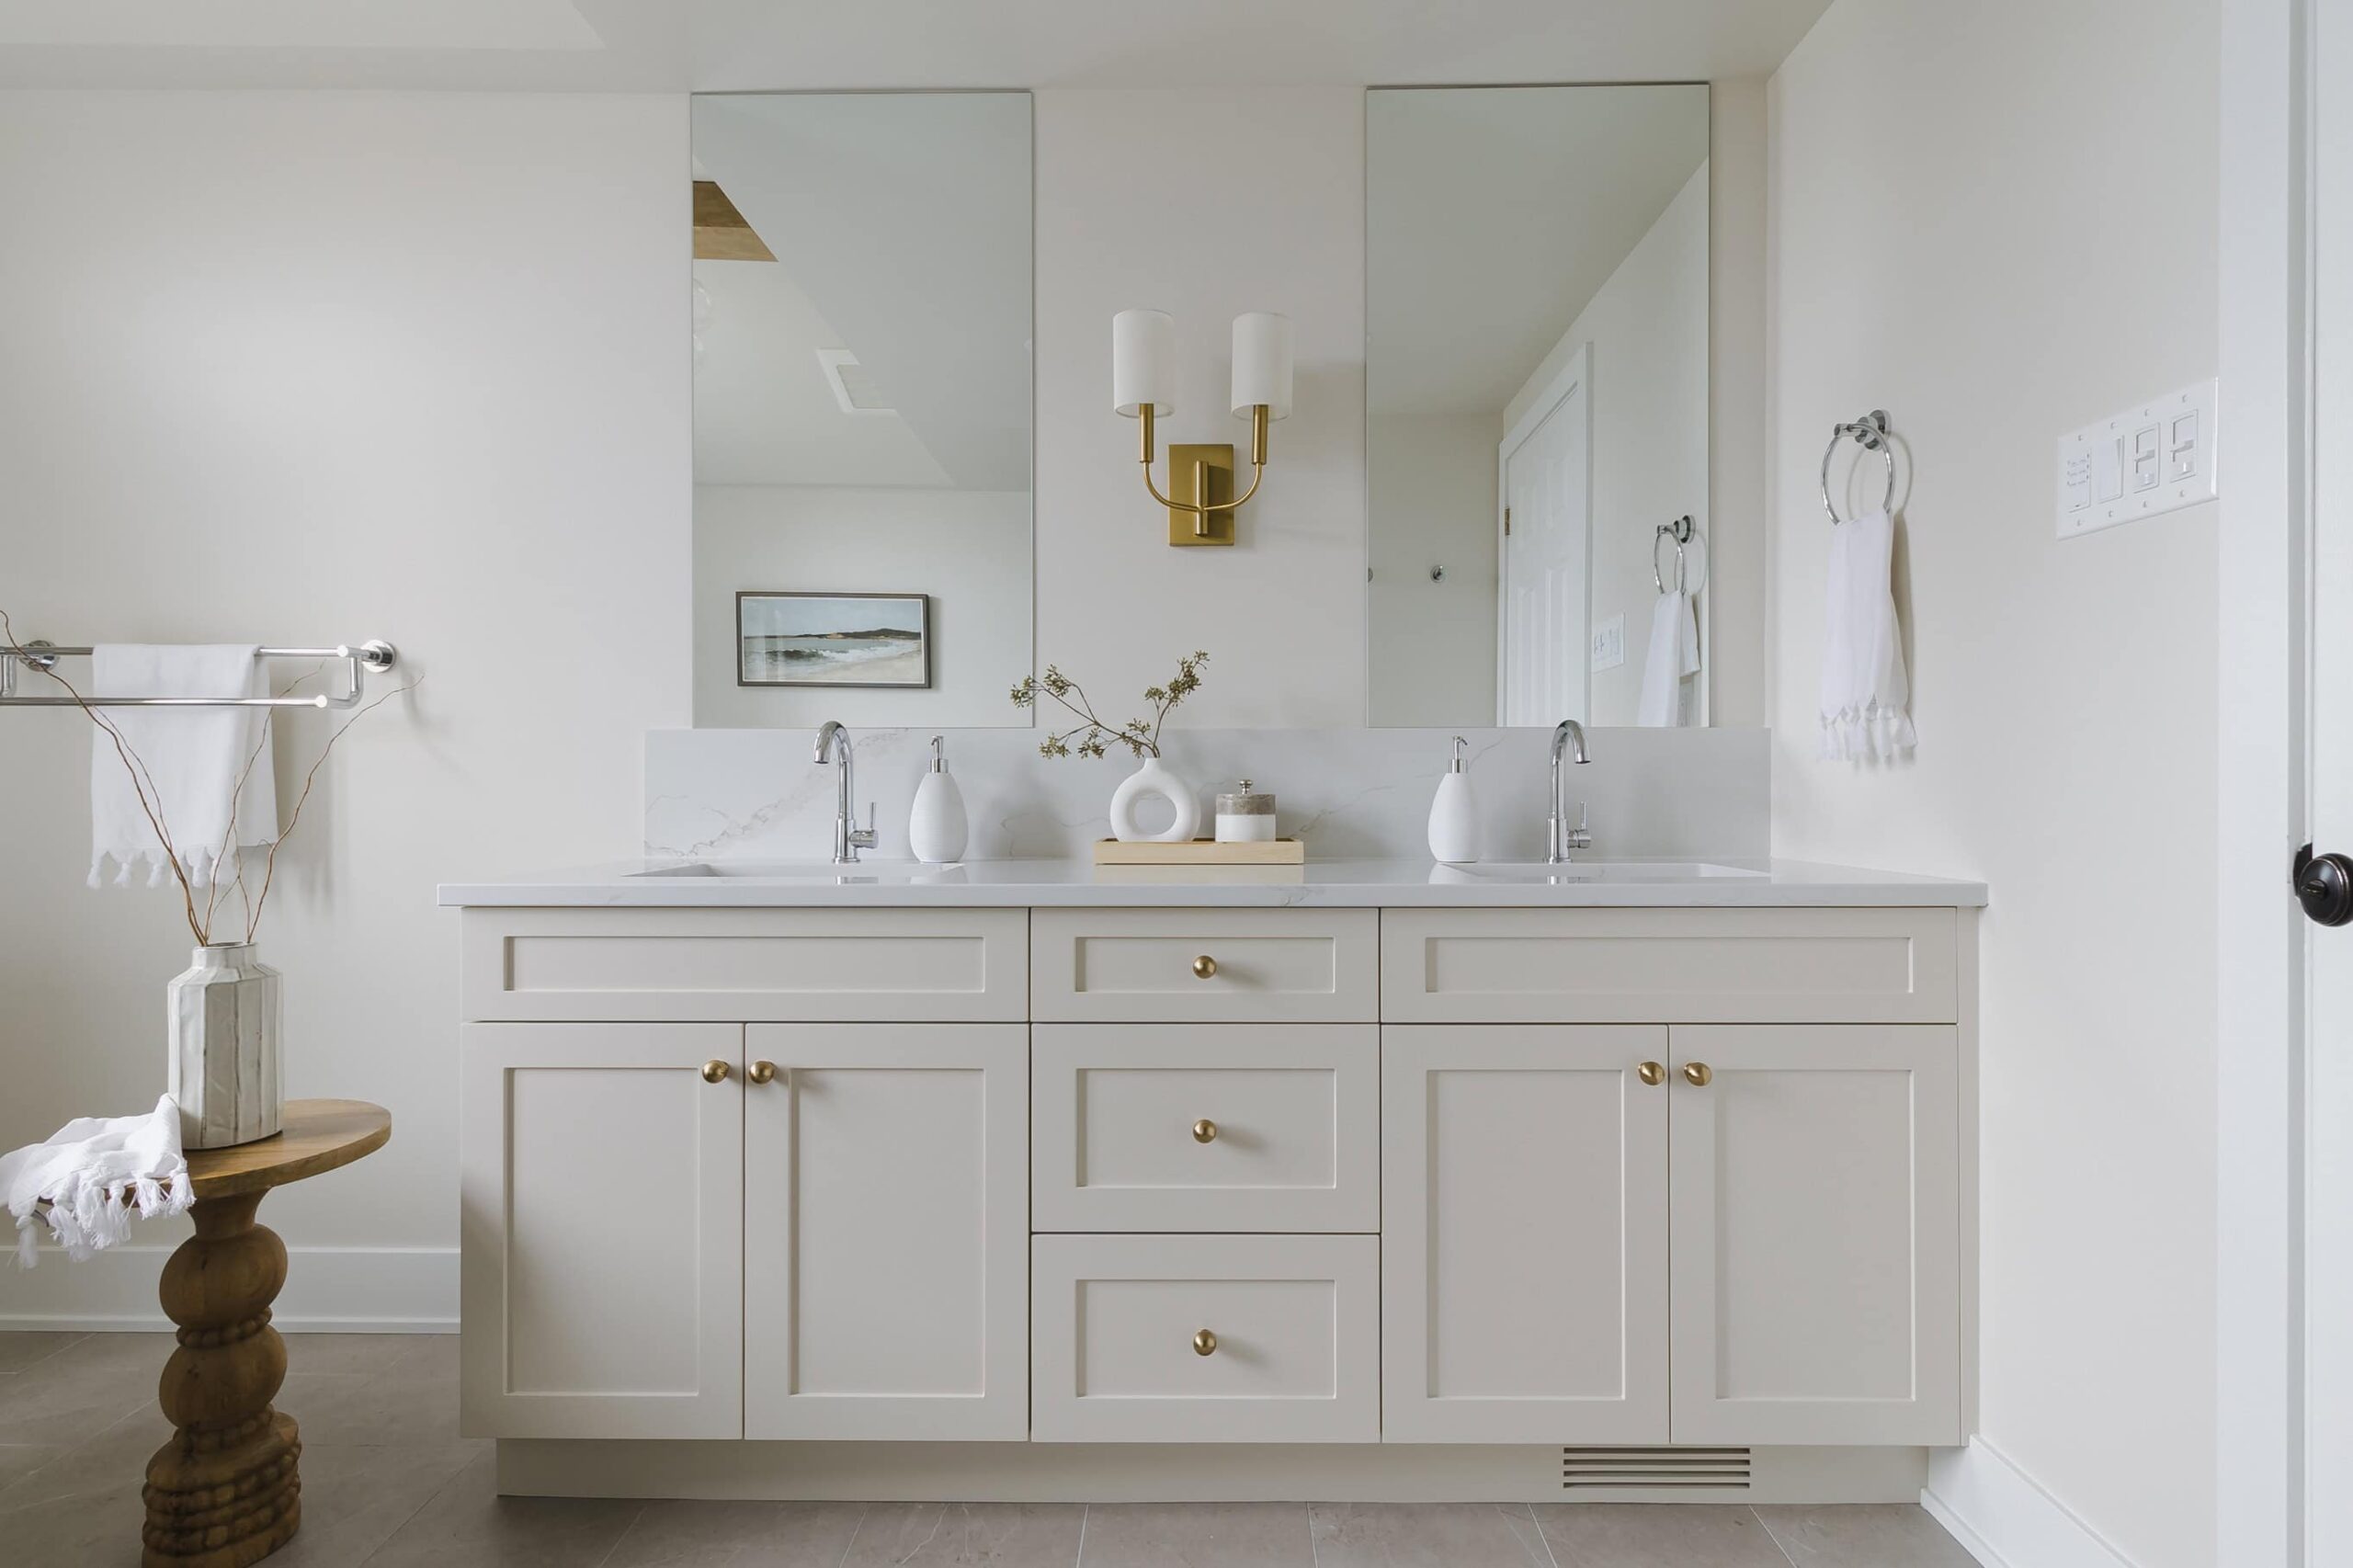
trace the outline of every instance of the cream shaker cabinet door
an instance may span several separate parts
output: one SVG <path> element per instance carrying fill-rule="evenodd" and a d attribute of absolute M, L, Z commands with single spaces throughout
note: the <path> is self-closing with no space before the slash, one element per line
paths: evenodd
<path fill-rule="evenodd" d="M 1022 1439 L 1028 1427 L 1028 1029 L 1022 1025 L 753 1025 L 745 1030 L 745 1436 L 749 1438 Z"/>
<path fill-rule="evenodd" d="M 1668 1087 L 1644 1081 L 1647 1062 L 1663 1080 L 1668 1031 L 1657 1026 L 1392 1026 L 1383 1028 L 1382 1252 L 1383 1437 L 1385 1441 L 1557 1444 L 1665 1442 L 1668 1436 L 1666 1163 Z"/>
<path fill-rule="evenodd" d="M 1960 1441 L 1957 1035 L 1953 1028 L 1914 1026 L 1707 1026 L 1672 1029 L 1673 1437 L 1677 1444 L 1952 1445 Z"/>
<path fill-rule="evenodd" d="M 595 1438 L 733 1438 L 742 1436 L 742 1028 L 732 1024 L 472 1024 L 461 1031 L 461 1415 L 467 1437 Z"/>

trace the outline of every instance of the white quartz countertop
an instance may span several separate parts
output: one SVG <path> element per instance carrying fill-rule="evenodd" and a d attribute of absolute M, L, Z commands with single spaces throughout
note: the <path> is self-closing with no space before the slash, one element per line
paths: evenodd
<path fill-rule="evenodd" d="M 1790 861 L 1577 861 L 1563 868 L 1520 862 L 1449 866 L 1412 859 L 1329 860 L 1286 868 L 1105 868 L 1069 859 L 1006 859 L 941 866 L 874 859 L 858 865 L 723 860 L 621 862 L 487 882 L 443 884 L 438 897 L 443 906 L 554 907 L 1623 907 L 1983 906 L 1988 900 L 1984 884 L 1902 873 Z"/>

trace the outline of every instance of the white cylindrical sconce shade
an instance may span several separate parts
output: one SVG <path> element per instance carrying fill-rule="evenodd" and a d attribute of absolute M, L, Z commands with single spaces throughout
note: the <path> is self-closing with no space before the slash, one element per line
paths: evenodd
<path fill-rule="evenodd" d="M 1159 310 L 1137 309 L 1119 312 L 1113 320 L 1113 404 L 1120 415 L 1138 418 L 1147 403 L 1158 418 L 1175 414 L 1175 337 L 1173 317 Z"/>
<path fill-rule="evenodd" d="M 1291 411 L 1293 393 L 1293 328 L 1290 317 L 1273 312 L 1250 312 L 1235 317 L 1233 329 L 1232 409 L 1236 415 L 1248 415 L 1256 405 L 1268 405 L 1271 419 L 1284 419 Z"/>

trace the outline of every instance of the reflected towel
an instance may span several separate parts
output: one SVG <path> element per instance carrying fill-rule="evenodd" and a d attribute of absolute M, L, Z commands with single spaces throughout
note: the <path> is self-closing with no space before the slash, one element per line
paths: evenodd
<path fill-rule="evenodd" d="M 1662 595 L 1655 600 L 1636 721 L 1640 727 L 1678 727 L 1689 722 L 1688 679 L 1699 671 L 1699 642 L 1691 596 L 1679 588 Z"/>
<path fill-rule="evenodd" d="M 1882 510 L 1859 517 L 1832 528 L 1826 594 L 1826 624 L 1820 694 L 1821 734 L 1818 755 L 1826 759 L 1887 759 L 1914 747 L 1917 737 L 1908 713 L 1908 687 L 1892 587 L 1893 519 Z"/>
<path fill-rule="evenodd" d="M 171 836 L 192 886 L 209 886 L 217 862 L 233 878 L 239 848 L 271 844 L 278 832 L 267 708 L 115 707 L 97 710 L 142 764 L 146 801 L 106 729 L 94 725 L 91 780 L 93 842 L 88 886 L 98 887 L 107 860 L 117 862 L 116 884 L 128 885 L 134 862 L 147 864 L 149 886 L 161 885 L 168 873 L 163 848 L 148 813 L 152 809 Z M 252 644 L 207 646 L 100 645 L 94 650 L 88 696 L 237 697 L 267 695 L 266 675 Z"/>

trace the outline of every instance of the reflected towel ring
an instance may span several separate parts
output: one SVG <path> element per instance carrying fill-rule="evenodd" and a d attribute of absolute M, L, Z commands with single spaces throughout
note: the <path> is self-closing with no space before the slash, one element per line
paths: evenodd
<path fill-rule="evenodd" d="M 1693 538 L 1694 527 L 1692 517 L 1687 515 L 1671 522 L 1658 525 L 1654 531 L 1653 552 L 1654 579 L 1660 594 L 1668 593 L 1660 570 L 1657 544 L 1662 538 L 1674 540 L 1676 552 L 1677 592 L 1686 591 L 1688 580 L 1685 544 Z"/>
<path fill-rule="evenodd" d="M 1868 451 L 1878 451 L 1886 464 L 1886 492 L 1881 509 L 1892 513 L 1896 481 L 1892 445 L 1888 440 L 1888 417 L 1884 410 L 1874 410 L 1852 423 L 1836 425 L 1822 463 L 1821 483 L 1823 505 L 1834 527 L 1843 522 L 1832 500 L 1829 485 L 1831 461 L 1842 439 L 1852 438 Z"/>

